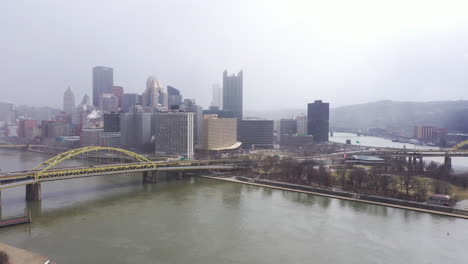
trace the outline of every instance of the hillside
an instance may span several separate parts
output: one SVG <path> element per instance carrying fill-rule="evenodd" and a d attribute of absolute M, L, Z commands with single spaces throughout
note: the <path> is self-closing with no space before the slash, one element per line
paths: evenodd
<path fill-rule="evenodd" d="M 405 102 L 383 101 L 340 107 L 331 109 L 331 126 L 335 128 L 363 128 L 374 127 L 387 128 L 391 127 L 400 128 L 406 128 L 410 129 L 417 125 L 431 125 L 441 127 L 446 127 L 453 132 L 468 132 L 468 101 L 445 101 L 423 102 Z"/>

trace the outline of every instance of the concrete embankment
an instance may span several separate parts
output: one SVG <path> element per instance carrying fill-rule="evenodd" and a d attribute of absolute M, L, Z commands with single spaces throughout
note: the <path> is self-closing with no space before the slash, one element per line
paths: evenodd
<path fill-rule="evenodd" d="M 9 263 L 16 264 L 42 264 L 46 263 L 51 264 L 55 262 L 50 261 L 49 258 L 45 257 L 29 251 L 11 246 L 3 243 L 0 243 L 0 251 L 2 251 L 7 254 L 7 255 L 9 259 Z"/>
<path fill-rule="evenodd" d="M 323 196 L 333 198 L 365 203 L 391 207 L 428 213 L 461 218 L 468 219 L 468 211 L 459 210 L 447 207 L 438 206 L 390 198 L 367 195 L 348 192 L 337 190 L 331 190 L 301 185 L 273 181 L 253 179 L 242 177 L 229 178 L 225 177 L 202 176 L 202 177 L 212 179 L 220 180 L 237 183 L 246 184 L 276 189 L 309 194 Z"/>

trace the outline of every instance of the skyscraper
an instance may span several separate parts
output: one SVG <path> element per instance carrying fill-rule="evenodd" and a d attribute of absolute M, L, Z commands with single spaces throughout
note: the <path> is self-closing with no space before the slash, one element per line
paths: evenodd
<path fill-rule="evenodd" d="M 308 135 L 314 135 L 314 142 L 327 142 L 329 138 L 329 103 L 324 103 L 320 100 L 317 100 L 312 103 L 308 104 L 308 122 L 307 127 L 308 131 Z"/>
<path fill-rule="evenodd" d="M 75 100 L 74 95 L 69 86 L 68 87 L 64 94 L 63 101 L 63 111 L 67 113 L 68 114 L 72 114 L 75 106 Z"/>
<path fill-rule="evenodd" d="M 132 107 L 131 112 L 127 113 L 120 113 L 120 124 L 121 142 L 121 146 L 127 148 L 137 148 L 142 151 L 153 151 L 155 146 L 151 144 L 152 140 L 152 129 L 153 124 L 152 113 L 145 113 L 140 105 Z"/>
<path fill-rule="evenodd" d="M 86 94 L 85 94 L 82 100 L 82 103 L 80 104 L 85 105 L 91 105 L 90 99 L 88 95 Z"/>
<path fill-rule="evenodd" d="M 97 107 L 99 107 L 100 97 L 103 93 L 112 93 L 113 79 L 113 69 L 108 67 L 101 66 L 97 66 L 93 68 L 93 105 Z"/>
<path fill-rule="evenodd" d="M 161 108 L 168 107 L 168 99 L 167 88 L 162 86 L 159 82 L 154 76 L 150 76 L 147 80 L 147 84 L 145 92 L 143 93 L 142 100 L 142 106 L 147 107 Z"/>
<path fill-rule="evenodd" d="M 212 97 L 211 106 L 215 106 L 219 108 L 220 110 L 223 109 L 223 91 L 219 84 L 213 84 L 212 89 Z"/>
<path fill-rule="evenodd" d="M 122 111 L 124 112 L 128 112 L 132 106 L 138 105 L 140 104 L 141 96 L 141 95 L 134 93 L 128 93 L 122 95 Z"/>
<path fill-rule="evenodd" d="M 169 108 L 174 105 L 180 106 L 182 102 L 182 95 L 181 95 L 179 90 L 171 86 L 167 86 L 168 102 L 168 104 Z"/>
<path fill-rule="evenodd" d="M 235 117 L 242 121 L 243 115 L 243 73 L 241 70 L 236 76 L 235 74 L 228 76 L 226 69 L 223 73 L 223 110 L 229 110 L 233 111 Z"/>

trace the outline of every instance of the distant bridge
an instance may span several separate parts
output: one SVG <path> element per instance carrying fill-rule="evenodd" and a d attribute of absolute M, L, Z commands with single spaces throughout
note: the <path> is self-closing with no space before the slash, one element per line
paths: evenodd
<path fill-rule="evenodd" d="M 40 200 L 41 192 L 39 183 L 44 182 L 94 176 L 100 176 L 125 173 L 143 172 L 143 182 L 148 183 L 152 183 L 156 182 L 162 177 L 167 177 L 169 172 L 176 172 L 178 177 L 182 177 L 182 173 L 188 171 L 211 170 L 221 171 L 224 170 L 232 170 L 237 167 L 232 164 L 225 164 L 230 162 L 217 160 L 207 161 L 184 161 L 162 162 L 154 162 L 139 154 L 119 148 L 105 147 L 85 147 L 68 151 L 55 156 L 41 163 L 30 171 L 14 172 L 0 174 L 0 190 L 3 189 L 26 185 L 26 196 L 27 200 Z M 136 161 L 131 163 L 108 164 L 102 165 L 84 166 L 59 168 L 55 167 L 64 161 L 83 154 L 97 151 L 106 151 L 119 153 Z"/>

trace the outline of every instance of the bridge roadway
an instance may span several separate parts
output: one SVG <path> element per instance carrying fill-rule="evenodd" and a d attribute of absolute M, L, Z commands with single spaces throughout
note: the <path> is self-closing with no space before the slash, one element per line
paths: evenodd
<path fill-rule="evenodd" d="M 0 174 L 0 190 L 34 183 L 69 179 L 96 176 L 101 176 L 124 173 L 155 171 L 178 171 L 215 170 L 230 170 L 235 169 L 235 166 L 231 164 L 210 164 L 212 163 L 216 163 L 216 161 L 199 161 L 195 162 L 175 162 L 155 163 L 151 162 L 141 163 L 130 163 L 118 164 L 100 165 L 85 167 L 77 167 L 57 168 L 41 172 L 38 176 L 39 170 L 13 172 Z"/>

